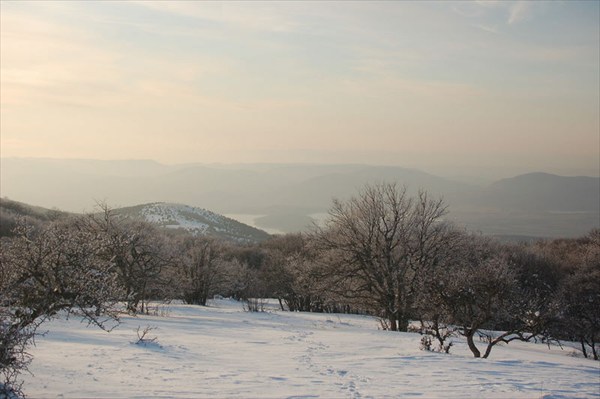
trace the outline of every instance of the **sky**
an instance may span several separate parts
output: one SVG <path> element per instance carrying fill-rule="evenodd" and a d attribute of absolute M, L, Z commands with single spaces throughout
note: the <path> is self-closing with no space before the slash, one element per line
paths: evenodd
<path fill-rule="evenodd" d="M 379 2 L 202 2 L 190 1 L 20 2 L 0 1 L 0 156 L 7 157 L 91 158 L 96 159 L 150 159 L 169 164 L 189 162 L 214 163 L 362 163 L 415 167 L 436 173 L 473 174 L 482 173 L 511 174 L 540 171 L 571 175 L 600 175 L 600 1 Z"/>

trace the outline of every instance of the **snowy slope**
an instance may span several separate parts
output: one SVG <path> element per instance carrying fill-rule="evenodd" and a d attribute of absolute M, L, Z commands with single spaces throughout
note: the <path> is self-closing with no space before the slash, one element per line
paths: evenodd
<path fill-rule="evenodd" d="M 530 343 L 521 343 L 495 348 L 490 359 L 473 359 L 463 341 L 457 341 L 450 355 L 419 351 L 419 334 L 397 333 L 378 330 L 375 319 L 361 316 L 281 312 L 246 313 L 236 301 L 219 300 L 206 307 L 177 304 L 162 308 L 159 316 L 124 317 L 123 323 L 109 334 L 74 319 L 53 321 L 45 326 L 50 332 L 37 340 L 37 346 L 31 351 L 35 358 L 32 365 L 33 376 L 26 376 L 26 392 L 33 397 L 103 398 L 355 398 L 600 398 L 600 363 L 570 355 L 572 350 Z M 158 344 L 135 345 L 137 326 L 157 327 L 149 335 L 158 337 Z"/>
<path fill-rule="evenodd" d="M 266 240 L 269 236 L 266 232 L 244 224 L 216 213 L 203 209 L 180 204 L 164 203 L 152 203 L 131 207 L 121 208 L 114 211 L 118 214 L 125 215 L 129 217 L 150 222 L 162 227 L 172 229 L 182 229 L 195 235 L 207 235 L 214 236 L 238 242 L 258 242 Z"/>

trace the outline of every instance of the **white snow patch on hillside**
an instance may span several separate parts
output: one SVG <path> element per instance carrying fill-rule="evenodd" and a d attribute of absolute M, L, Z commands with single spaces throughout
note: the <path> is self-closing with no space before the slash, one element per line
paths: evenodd
<path fill-rule="evenodd" d="M 419 334 L 397 333 L 379 330 L 377 321 L 365 316 L 280 312 L 274 307 L 267 313 L 246 313 L 237 301 L 219 300 L 206 307 L 187 305 L 169 305 L 166 316 L 124 317 L 121 325 L 109 334 L 73 318 L 56 320 L 42 326 L 50 332 L 37 340 L 31 369 L 33 376 L 26 375 L 26 393 L 33 397 L 94 398 L 315 398 L 600 398 L 600 363 L 572 356 L 568 350 L 531 343 L 518 343 L 495 348 L 490 359 L 473 359 L 463 340 L 456 340 L 450 355 L 419 351 Z M 157 337 L 158 345 L 134 345 L 138 325 L 156 327 L 149 335 Z"/>
<path fill-rule="evenodd" d="M 168 228 L 182 228 L 191 231 L 195 231 L 203 235 L 208 229 L 209 224 L 196 220 L 190 219 L 190 215 L 195 215 L 202 219 L 206 220 L 214 224 L 222 224 L 225 218 L 206 210 L 185 205 L 175 204 L 156 203 L 145 206 L 141 211 L 142 215 L 147 222 L 158 224 Z"/>

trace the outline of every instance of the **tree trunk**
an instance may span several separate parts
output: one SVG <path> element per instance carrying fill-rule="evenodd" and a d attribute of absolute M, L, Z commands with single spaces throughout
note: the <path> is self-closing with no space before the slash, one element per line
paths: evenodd
<path fill-rule="evenodd" d="M 585 341 L 583 337 L 581 337 L 580 340 L 582 351 L 583 354 L 585 358 L 589 358 L 588 357 L 587 351 L 585 345 Z"/>
<path fill-rule="evenodd" d="M 406 315 L 406 308 L 402 293 L 398 289 L 393 298 L 388 299 L 395 311 L 391 313 L 390 322 L 393 317 L 395 328 L 391 329 L 394 331 L 400 331 L 407 332 L 408 322 Z M 399 278 L 398 284 L 400 284 L 400 280 Z"/>
<path fill-rule="evenodd" d="M 444 350 L 447 354 L 449 352 L 444 348 L 446 348 L 444 344 L 447 337 L 447 335 L 443 336 L 442 337 L 440 322 L 439 323 L 440 316 L 436 314 L 433 318 L 433 323 L 431 327 L 431 330 L 433 330 L 435 338 L 438 340 L 440 350 Z M 421 321 L 421 325 L 423 325 L 423 321 Z"/>
<path fill-rule="evenodd" d="M 398 331 L 396 318 L 393 314 L 388 317 L 389 325 L 391 331 Z"/>
<path fill-rule="evenodd" d="M 404 311 L 399 311 L 398 320 L 398 331 L 407 332 L 408 330 L 409 320 Z"/>
<path fill-rule="evenodd" d="M 488 344 L 485 352 L 483 356 L 483 358 L 487 359 L 491 352 L 492 348 L 495 344 L 493 341 Z"/>
<path fill-rule="evenodd" d="M 467 339 L 467 343 L 469 348 L 473 354 L 475 358 L 477 358 L 481 357 L 481 354 L 479 350 L 475 344 L 474 341 L 475 330 L 468 330 L 465 335 Z"/>

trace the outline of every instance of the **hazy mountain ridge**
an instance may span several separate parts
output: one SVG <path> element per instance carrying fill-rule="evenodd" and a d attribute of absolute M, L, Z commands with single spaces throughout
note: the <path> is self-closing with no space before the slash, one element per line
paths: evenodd
<path fill-rule="evenodd" d="M 471 185 L 454 181 L 418 170 L 393 166 L 377 166 L 350 164 L 327 165 L 311 164 L 241 164 L 237 165 L 199 164 L 165 165 L 152 161 L 99 161 L 2 158 L 1 163 L 1 195 L 29 203 L 79 212 L 93 209 L 97 201 L 104 201 L 114 207 L 131 206 L 153 202 L 179 203 L 203 207 L 222 214 L 240 214 L 257 215 L 256 227 L 292 231 L 305 229 L 310 223 L 312 215 L 328 211 L 333 197 L 345 199 L 355 194 L 366 183 L 394 181 L 401 185 L 406 185 L 411 195 L 422 188 L 434 196 L 442 196 L 449 205 L 450 219 L 471 229 L 489 234 L 546 236 L 551 237 L 580 235 L 600 226 L 600 178 L 558 176 L 545 173 L 532 173 L 500 180 L 488 186 Z"/>
<path fill-rule="evenodd" d="M 600 179 L 586 176 L 579 176 L 567 177 L 538 172 L 525 174 L 495 182 L 485 190 L 484 195 L 486 203 L 507 208 L 529 210 L 541 210 L 553 212 L 596 212 L 600 210 Z"/>

